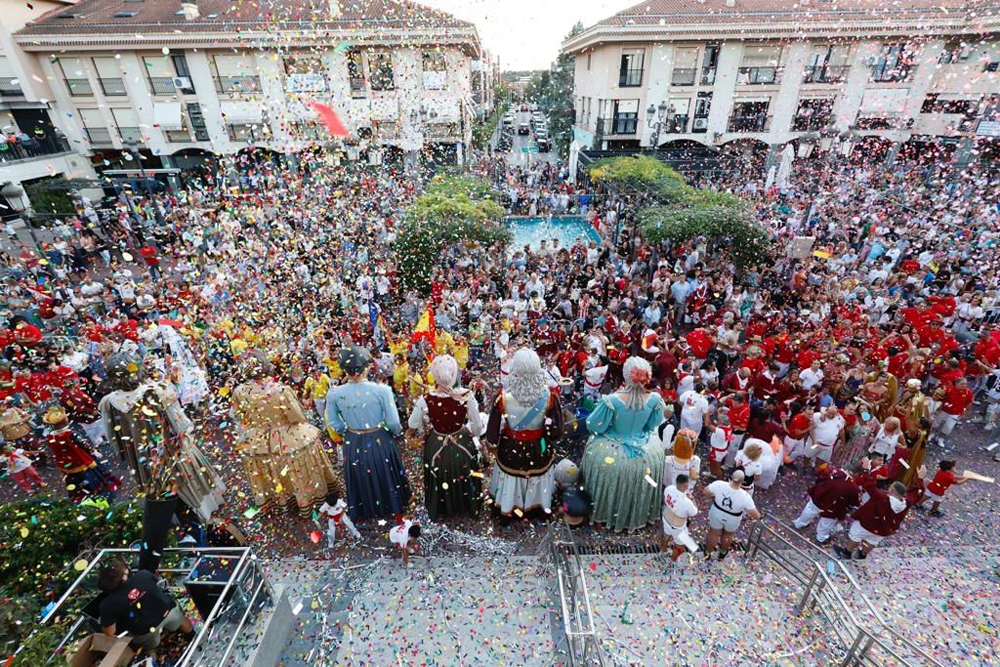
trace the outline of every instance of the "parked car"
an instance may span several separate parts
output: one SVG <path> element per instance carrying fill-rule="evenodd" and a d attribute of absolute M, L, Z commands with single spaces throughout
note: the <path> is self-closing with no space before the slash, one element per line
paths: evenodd
<path fill-rule="evenodd" d="M 521 122 L 518 127 L 518 135 L 530 135 L 531 129 L 528 123 Z"/>
<path fill-rule="evenodd" d="M 551 148 L 551 140 L 547 132 L 536 132 L 535 139 L 536 144 L 541 152 L 548 152 Z"/>
<path fill-rule="evenodd" d="M 527 111 L 529 111 L 529 106 L 525 103 L 521 105 L 520 109 L 522 112 Z"/>

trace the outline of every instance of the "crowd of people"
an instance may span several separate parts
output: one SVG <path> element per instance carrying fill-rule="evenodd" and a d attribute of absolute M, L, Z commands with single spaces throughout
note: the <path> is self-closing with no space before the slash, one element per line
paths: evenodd
<path fill-rule="evenodd" d="M 253 168 L 256 187 L 245 191 L 211 179 L 181 192 L 124 195 L 105 209 L 81 197 L 76 216 L 55 222 L 51 241 L 4 258 L 0 373 L 1 427 L 10 479 L 27 495 L 47 485 L 35 466 L 58 469 L 71 500 L 85 502 L 148 489 L 141 456 L 113 430 L 131 410 L 146 409 L 135 387 L 152 387 L 176 438 L 200 428 L 213 451 L 152 442 L 151 455 L 188 457 L 227 474 L 239 461 L 238 481 L 261 511 L 291 510 L 328 519 L 331 547 L 339 534 L 358 535 L 354 522 L 390 518 L 405 528 L 394 540 L 407 555 L 418 504 L 431 522 L 496 514 L 500 523 L 559 514 L 621 532 L 661 525 L 665 548 L 725 556 L 743 519 L 760 517 L 754 492 L 779 483 L 784 470 L 798 468 L 814 482 L 797 528 L 818 520 L 816 539 L 826 545 L 840 528 L 848 531 L 837 553 L 860 559 L 928 499 L 938 517 L 949 487 L 969 480 L 954 473 L 953 430 L 967 420 L 990 433 L 1000 417 L 1000 304 L 996 245 L 1000 234 L 996 172 L 985 167 L 885 169 L 827 156 L 797 167 L 789 184 L 768 187 L 764 174 L 716 174 L 711 183 L 741 195 L 774 237 L 774 257 L 758 266 L 734 266 L 724 238 L 695 237 L 684 243 L 650 245 L 634 232 L 635 214 L 643 196 L 574 183 L 562 165 L 509 168 L 500 157 L 477 168 L 494 179 L 510 214 L 579 213 L 602 238 L 486 252 L 468 243 L 448 246 L 434 268 L 430 297 L 406 290 L 400 278 L 395 234 L 421 179 L 396 167 L 340 166 L 316 156 L 292 168 L 262 161 Z M 181 494 L 199 521 L 228 517 L 223 482 L 207 474 Z M 689 519 L 702 509 L 709 515 L 709 532 L 699 541 L 688 532 Z M 408 468 L 406 442 L 417 443 L 419 474 Z"/>

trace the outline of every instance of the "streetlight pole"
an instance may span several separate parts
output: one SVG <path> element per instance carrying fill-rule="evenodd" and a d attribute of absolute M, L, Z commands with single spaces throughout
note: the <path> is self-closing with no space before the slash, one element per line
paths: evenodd
<path fill-rule="evenodd" d="M 661 132 L 665 126 L 672 125 L 676 112 L 672 104 L 668 105 L 666 101 L 661 101 L 659 105 L 655 106 L 651 103 L 646 112 L 647 124 L 648 128 L 654 131 L 650 147 L 654 153 L 658 147 Z"/>

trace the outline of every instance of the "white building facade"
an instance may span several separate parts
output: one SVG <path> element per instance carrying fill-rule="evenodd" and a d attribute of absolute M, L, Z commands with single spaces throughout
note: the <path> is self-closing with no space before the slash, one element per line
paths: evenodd
<path fill-rule="evenodd" d="M 4 3 L 0 15 L 0 219 L 12 220 L 30 211 L 30 204 L 24 190 L 25 185 L 60 176 L 72 179 L 94 180 L 96 176 L 89 160 L 79 154 L 76 147 L 65 138 L 68 125 L 54 107 L 52 93 L 36 58 L 23 52 L 15 42 L 14 33 L 26 24 L 50 11 L 66 8 L 72 2 L 41 0 L 31 3 Z"/>
<path fill-rule="evenodd" d="M 907 0 L 891 3 L 874 0 L 858 0 L 845 7 L 819 0 L 800 0 L 796 3 L 777 0 L 649 0 L 590 27 L 563 43 L 563 52 L 575 54 L 575 137 L 583 146 L 599 150 L 645 148 L 693 141 L 714 148 L 736 141 L 760 142 L 774 149 L 792 140 L 801 145 L 851 140 L 847 145 L 875 136 L 896 151 L 906 141 L 935 140 L 954 145 L 968 160 L 980 152 L 975 147 L 994 145 L 1000 129 L 995 121 L 1000 92 L 1000 2 Z"/>
<path fill-rule="evenodd" d="M 360 0 L 350 3 L 313 3 L 285 0 L 270 4 L 275 16 L 261 18 L 259 6 L 210 0 L 182 4 L 176 0 L 126 0 L 115 8 L 102 0 L 82 0 L 73 6 L 49 13 L 15 34 L 16 45 L 34 61 L 51 90 L 53 105 L 60 110 L 70 142 L 99 163 L 105 156 L 137 153 L 145 157 L 146 166 L 183 167 L 187 158 L 203 155 L 232 155 L 250 147 L 288 155 L 333 140 L 309 102 L 320 102 L 334 108 L 349 131 L 348 151 L 375 161 L 390 154 L 415 156 L 432 149 L 446 162 L 461 163 L 467 156 L 473 121 L 484 92 L 474 90 L 473 74 L 483 56 L 475 26 L 410 3 L 391 0 Z"/>

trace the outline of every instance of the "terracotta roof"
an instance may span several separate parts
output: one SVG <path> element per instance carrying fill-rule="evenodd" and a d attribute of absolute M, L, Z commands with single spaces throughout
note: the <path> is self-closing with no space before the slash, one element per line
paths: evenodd
<path fill-rule="evenodd" d="M 279 32 L 283 30 L 349 30 L 362 28 L 373 32 L 418 29 L 475 28 L 472 23 L 459 20 L 449 14 L 406 0 L 348 0 L 340 2 L 341 16 L 331 20 L 328 0 L 273 0 L 263 5 L 249 0 L 197 0 L 200 18 L 188 21 L 180 12 L 181 0 L 80 0 L 76 5 L 48 12 L 18 31 L 18 35 L 35 35 L 146 34 L 186 32 L 229 32 L 243 30 Z"/>
<path fill-rule="evenodd" d="M 597 25 L 668 25 L 672 23 L 693 24 L 720 24 L 771 21 L 794 22 L 825 21 L 866 21 L 882 19 L 919 18 L 927 19 L 971 15 L 1000 15 L 1000 1 L 994 0 L 807 0 L 807 5 L 800 0 L 736 0 L 733 7 L 727 6 L 726 0 L 646 0 L 601 21 Z"/>

